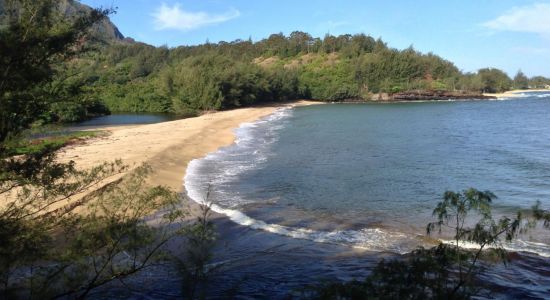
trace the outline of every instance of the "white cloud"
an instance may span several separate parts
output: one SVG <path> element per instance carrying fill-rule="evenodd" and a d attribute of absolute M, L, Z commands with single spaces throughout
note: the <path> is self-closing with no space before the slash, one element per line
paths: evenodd
<path fill-rule="evenodd" d="M 550 35 L 550 3 L 538 3 L 530 5 L 514 8 L 493 20 L 487 22 L 482 25 L 490 29 L 502 31 L 528 32 L 546 35 Z"/>
<path fill-rule="evenodd" d="M 240 12 L 236 9 L 232 9 L 220 14 L 214 14 L 206 12 L 193 12 L 182 9 L 180 5 L 176 3 L 171 7 L 163 3 L 153 14 L 155 26 L 157 30 L 175 29 L 185 31 L 195 29 L 206 26 L 221 23 L 236 18 L 240 16 Z"/>

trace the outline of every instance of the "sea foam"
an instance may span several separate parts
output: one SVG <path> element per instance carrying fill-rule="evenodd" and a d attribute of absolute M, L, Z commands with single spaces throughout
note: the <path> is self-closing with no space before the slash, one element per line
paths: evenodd
<path fill-rule="evenodd" d="M 543 243 L 534 242 L 526 241 L 520 239 L 510 242 L 503 242 L 499 245 L 503 248 L 508 251 L 519 252 L 528 252 L 537 254 L 543 257 L 550 257 L 550 245 Z M 476 243 L 462 241 L 458 242 L 460 247 L 466 249 L 479 249 L 480 245 Z M 456 245 L 456 241 L 442 239 L 441 242 L 445 244 Z M 493 246 L 487 246 L 486 248 L 496 248 Z"/>

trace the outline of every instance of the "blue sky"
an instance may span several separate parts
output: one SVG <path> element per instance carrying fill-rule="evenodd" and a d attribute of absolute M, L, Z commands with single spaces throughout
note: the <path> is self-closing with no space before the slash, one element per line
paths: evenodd
<path fill-rule="evenodd" d="M 256 41 L 278 32 L 288 34 L 296 29 L 321 37 L 328 33 L 335 35 L 346 33 L 363 33 L 382 38 L 392 47 L 402 49 L 411 45 L 423 52 L 432 52 L 452 61 L 463 71 L 473 71 L 486 66 L 501 68 L 513 76 L 518 69 L 522 69 L 528 76 L 539 75 L 550 77 L 550 1 L 498 0 L 399 0 L 390 1 L 358 0 L 330 0 L 311 1 L 289 0 L 167 0 L 163 1 L 143 0 L 81 0 L 91 6 L 118 7 L 118 13 L 110 17 L 125 36 L 154 45 L 167 45 L 171 47 L 204 43 L 207 39 L 212 42 L 251 38 Z"/>

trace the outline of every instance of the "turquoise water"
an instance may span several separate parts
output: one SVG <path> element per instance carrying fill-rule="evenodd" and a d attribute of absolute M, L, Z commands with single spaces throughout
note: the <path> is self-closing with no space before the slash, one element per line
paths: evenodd
<path fill-rule="evenodd" d="M 191 198 L 201 202 L 209 187 L 216 210 L 239 224 L 286 236 L 371 250 L 404 253 L 429 242 L 424 238 L 426 224 L 432 220 L 431 213 L 444 191 L 465 189 L 471 187 L 491 191 L 499 197 L 495 203 L 495 215 L 509 214 L 520 208 L 528 208 L 538 200 L 542 201 L 544 208 L 550 207 L 550 93 L 530 93 L 517 100 L 404 103 L 382 104 L 351 104 L 321 105 L 280 110 L 255 124 L 245 124 L 236 131 L 238 142 L 191 163 L 187 173 L 186 187 Z M 510 250 L 529 251 L 546 257 L 550 256 L 550 233 L 542 230 L 520 238 L 519 242 L 507 245 Z"/>

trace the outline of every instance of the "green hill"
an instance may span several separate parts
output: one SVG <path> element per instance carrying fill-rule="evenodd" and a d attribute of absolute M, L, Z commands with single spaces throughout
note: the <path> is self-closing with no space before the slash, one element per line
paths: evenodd
<path fill-rule="evenodd" d="M 114 44 L 91 56 L 82 58 L 77 68 L 85 77 L 89 92 L 102 101 L 113 111 L 146 111 L 194 114 L 202 110 L 222 109 L 249 105 L 270 101 L 283 101 L 300 98 L 327 101 L 339 101 L 350 100 L 359 101 L 375 99 L 380 93 L 389 94 L 410 91 L 441 91 L 479 93 L 483 91 L 502 91 L 512 87 L 512 80 L 504 73 L 495 69 L 484 69 L 477 73 L 463 73 L 451 62 L 432 53 L 424 54 L 411 47 L 401 50 L 389 47 L 384 41 L 362 34 L 333 36 L 328 35 L 323 38 L 315 38 L 306 33 L 296 31 L 288 35 L 276 34 L 255 43 L 250 40 L 238 40 L 231 42 L 207 43 L 195 46 L 182 46 L 174 48 L 156 47 L 140 43 L 128 44 Z"/>
<path fill-rule="evenodd" d="M 514 81 L 505 73 L 495 68 L 484 68 L 475 73 L 464 73 L 451 62 L 433 53 L 422 53 L 411 47 L 401 50 L 390 47 L 381 39 L 362 34 L 316 37 L 304 32 L 296 31 L 287 36 L 281 33 L 275 34 L 256 42 L 249 39 L 170 48 L 166 47 L 156 47 L 125 38 L 110 20 L 106 19 L 93 27 L 90 42 L 99 47 L 61 66 L 64 73 L 69 74 L 68 86 L 77 86 L 85 91 L 85 99 L 95 107 L 104 105 L 111 111 L 140 112 L 170 112 L 185 115 L 194 115 L 204 110 L 214 110 L 251 105 L 263 102 L 285 101 L 295 99 L 312 99 L 324 101 L 361 101 L 387 99 L 397 95 L 403 99 L 418 97 L 429 98 L 433 95 L 442 95 L 446 97 L 467 97 L 485 92 L 502 92 L 515 87 L 538 86 L 548 81 L 544 78 L 535 77 L 530 80 L 518 72 Z M 92 10 L 87 6 L 72 0 L 59 0 L 56 9 L 62 18 L 71 17 Z M 86 114 L 75 112 L 82 111 L 78 104 L 72 104 L 70 111 L 56 112 L 58 120 L 75 120 Z M 0 21 L 5 19 L 5 0 L 0 0 Z"/>

